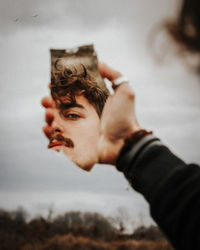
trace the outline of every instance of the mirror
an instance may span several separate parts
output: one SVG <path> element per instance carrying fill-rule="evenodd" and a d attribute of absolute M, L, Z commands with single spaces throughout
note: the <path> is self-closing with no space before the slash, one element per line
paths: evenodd
<path fill-rule="evenodd" d="M 63 151 L 65 155 L 84 170 L 90 170 L 92 165 L 97 161 L 97 145 L 99 137 L 100 127 L 100 122 L 101 114 L 109 92 L 103 79 L 98 71 L 98 62 L 97 55 L 92 44 L 65 50 L 51 49 L 51 80 L 50 87 L 53 106 L 50 111 L 49 118 L 49 148 L 58 151 Z"/>

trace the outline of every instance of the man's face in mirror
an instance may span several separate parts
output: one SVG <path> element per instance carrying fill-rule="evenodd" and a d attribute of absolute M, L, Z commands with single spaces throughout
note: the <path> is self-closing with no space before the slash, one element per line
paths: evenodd
<path fill-rule="evenodd" d="M 95 109 L 88 101 L 84 96 L 76 96 L 76 103 L 67 102 L 64 104 L 59 105 L 51 111 L 53 116 L 51 125 L 52 129 L 52 134 L 50 138 L 49 147 L 50 148 L 57 151 L 63 150 L 64 154 L 71 160 L 75 163 L 82 168 L 86 170 L 90 170 L 92 163 L 97 161 L 97 144 L 99 137 L 100 122 L 100 118 L 97 113 Z"/>
<path fill-rule="evenodd" d="M 101 89 L 86 71 L 85 75 L 69 77 L 65 73 L 62 72 L 52 77 L 50 86 L 52 99 L 52 105 L 46 112 L 46 116 L 47 126 L 43 129 L 49 140 L 50 140 L 48 148 L 58 151 L 63 151 L 67 157 L 84 170 L 90 170 L 91 168 L 97 160 L 97 144 L 99 139 L 100 125 L 100 119 L 102 111 L 108 95 L 107 89 Z"/>

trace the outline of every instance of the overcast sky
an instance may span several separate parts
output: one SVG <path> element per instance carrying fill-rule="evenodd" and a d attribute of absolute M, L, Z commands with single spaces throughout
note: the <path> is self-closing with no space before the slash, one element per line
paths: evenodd
<path fill-rule="evenodd" d="M 176 8 L 173 0 L 154 0 L 150 1 L 142 0 L 138 1 L 134 0 L 49 0 L 45 1 L 37 0 L 0 0 L 0 53 L 1 57 L 0 78 L 1 89 L 0 94 L 1 129 L 0 138 L 0 207 L 13 209 L 22 204 L 31 214 L 47 214 L 48 209 L 52 204 L 56 213 L 71 210 L 96 211 L 109 215 L 114 214 L 120 206 L 129 212 L 131 219 L 137 222 L 141 222 L 141 213 L 145 216 L 145 222 L 150 223 L 147 204 L 141 196 L 131 189 L 127 189 L 128 185 L 123 175 L 110 166 L 96 166 L 92 172 L 88 173 L 82 171 L 67 160 L 64 155 L 47 150 L 47 141 L 42 133 L 42 127 L 44 123 L 44 111 L 40 104 L 41 97 L 48 94 L 48 85 L 50 78 L 50 48 L 68 48 L 80 45 L 93 43 L 97 51 L 99 58 L 128 76 L 137 96 L 136 103 L 137 113 L 142 126 L 148 129 L 152 129 L 174 152 L 188 162 L 200 162 L 199 150 L 200 146 L 200 86 L 198 77 L 186 69 L 180 59 L 176 58 L 168 47 L 170 43 L 161 32 L 155 34 L 160 45 L 155 44 L 155 50 L 150 49 L 150 45 L 152 30 L 160 24 L 166 18 L 174 15 Z M 155 60 L 157 54 L 161 60 Z"/>

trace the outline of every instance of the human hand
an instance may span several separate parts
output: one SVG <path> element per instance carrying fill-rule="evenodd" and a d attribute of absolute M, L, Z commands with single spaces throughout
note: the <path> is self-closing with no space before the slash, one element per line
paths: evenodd
<path fill-rule="evenodd" d="M 124 144 L 126 138 L 128 138 L 131 134 L 141 130 L 141 128 L 137 120 L 135 109 L 135 95 L 133 91 L 128 83 L 124 83 L 116 87 L 113 95 L 109 96 L 105 105 L 103 111 L 101 119 L 101 124 L 100 137 L 98 145 L 98 159 L 100 163 L 104 163 L 115 164 L 118 156 Z M 99 63 L 99 71 L 102 77 L 106 78 L 112 82 L 113 81 L 122 75 L 120 72 L 116 71 L 103 63 Z"/>
<path fill-rule="evenodd" d="M 48 96 L 44 97 L 43 97 L 41 101 L 42 106 L 45 108 L 45 118 L 46 124 L 43 128 L 43 132 L 49 140 L 53 132 L 52 123 L 54 118 L 52 110 L 54 107 L 53 99 L 50 97 L 46 97 Z"/>

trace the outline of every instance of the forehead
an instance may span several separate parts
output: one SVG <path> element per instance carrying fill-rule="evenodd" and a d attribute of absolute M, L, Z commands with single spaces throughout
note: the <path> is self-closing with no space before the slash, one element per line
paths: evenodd
<path fill-rule="evenodd" d="M 60 98 L 62 100 L 56 100 L 56 107 L 59 109 L 63 109 L 78 108 L 84 111 L 88 111 L 89 112 L 94 111 L 96 112 L 92 104 L 90 104 L 86 97 L 82 96 L 84 95 L 77 96 L 76 95 L 74 100 L 71 99 L 70 95 L 68 95 Z"/>

